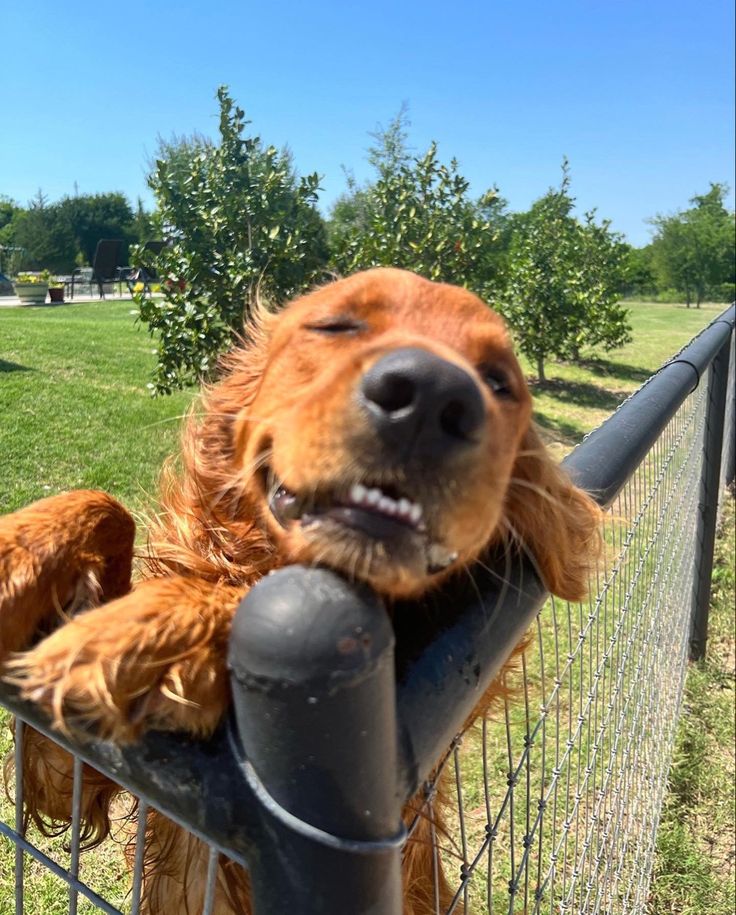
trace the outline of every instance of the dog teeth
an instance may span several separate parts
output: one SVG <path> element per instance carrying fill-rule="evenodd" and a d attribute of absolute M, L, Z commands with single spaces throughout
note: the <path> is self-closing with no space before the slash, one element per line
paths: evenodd
<path fill-rule="evenodd" d="M 398 504 L 388 497 L 384 496 L 381 496 L 377 504 L 378 509 L 386 514 L 395 515 L 398 510 Z"/>
<path fill-rule="evenodd" d="M 353 484 L 349 492 L 349 502 L 357 507 L 367 507 L 375 509 L 382 513 L 406 522 L 414 527 L 418 527 L 423 514 L 422 506 L 403 497 L 398 500 L 391 498 L 378 488 L 368 488 L 360 484 Z"/>

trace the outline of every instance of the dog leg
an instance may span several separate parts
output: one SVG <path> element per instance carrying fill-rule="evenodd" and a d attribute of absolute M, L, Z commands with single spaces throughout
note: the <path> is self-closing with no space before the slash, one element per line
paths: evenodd
<path fill-rule="evenodd" d="M 55 618 L 61 619 L 63 614 L 121 596 L 130 590 L 135 525 L 132 518 L 120 504 L 104 493 L 92 491 L 76 491 L 42 500 L 18 512 L 0 518 L 0 666 L 10 653 L 27 648 L 41 631 L 48 631 Z"/>
<path fill-rule="evenodd" d="M 41 705 L 51 715 L 54 725 L 61 730 L 91 733 L 126 744 L 148 729 L 179 730 L 194 736 L 209 736 L 223 715 L 229 700 L 226 654 L 231 620 L 245 589 L 181 577 L 147 580 L 127 596 L 76 616 L 32 649 L 7 662 L 8 679 L 20 686 L 22 696 Z"/>

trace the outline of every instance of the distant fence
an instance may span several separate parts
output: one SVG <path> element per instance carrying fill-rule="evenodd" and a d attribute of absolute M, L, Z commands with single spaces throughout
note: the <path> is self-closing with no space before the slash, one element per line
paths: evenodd
<path fill-rule="evenodd" d="M 21 779 L 15 781 L 15 821 L 0 826 L 14 853 L 0 857 L 0 915 L 47 911 L 28 906 L 33 880 L 52 875 L 68 885 L 68 911 L 138 912 L 147 804 L 160 810 L 208 843 L 208 876 L 200 911 L 216 912 L 217 864 L 223 855 L 250 868 L 255 914 L 396 915 L 402 911 L 401 855 L 430 836 L 431 874 L 448 874 L 451 902 L 438 884 L 427 888 L 423 912 L 642 913 L 645 909 L 660 813 L 688 658 L 704 654 L 718 496 L 734 474 L 733 305 L 581 444 L 564 463 L 577 482 L 613 511 L 606 531 L 607 557 L 587 602 L 576 605 L 548 599 L 530 563 L 474 571 L 472 579 L 418 613 L 396 614 L 393 627 L 377 598 L 325 570 L 291 567 L 267 578 L 252 591 L 238 612 L 231 641 L 234 718 L 207 744 L 152 733 L 137 747 L 121 749 L 99 741 L 75 746 L 56 733 L 53 740 L 75 752 L 73 818 L 65 843 L 48 841 L 25 827 Z M 80 810 L 85 760 L 139 797 L 137 851 L 129 854 L 123 881 L 101 890 L 99 866 L 85 870 Z M 463 736 L 463 722 L 530 625 L 533 636 L 511 679 L 512 696 L 496 713 Z M 48 725 L 36 709 L 3 684 L 0 700 L 16 717 L 16 755 L 23 757 L 24 721 L 48 735 Z M 413 797 L 415 814 L 402 824 L 401 807 Z M 440 827 L 439 794 L 451 796 Z"/>

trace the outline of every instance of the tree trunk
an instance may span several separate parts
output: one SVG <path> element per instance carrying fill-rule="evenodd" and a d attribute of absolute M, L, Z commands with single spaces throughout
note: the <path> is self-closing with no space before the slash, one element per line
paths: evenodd
<path fill-rule="evenodd" d="M 542 356 L 537 356 L 537 371 L 538 379 L 540 383 L 546 383 L 546 378 L 544 368 L 544 361 Z"/>

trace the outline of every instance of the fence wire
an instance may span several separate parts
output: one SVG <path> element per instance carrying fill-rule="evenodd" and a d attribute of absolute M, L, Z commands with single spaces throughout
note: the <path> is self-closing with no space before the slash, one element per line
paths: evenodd
<path fill-rule="evenodd" d="M 606 530 L 606 557 L 586 603 L 574 604 L 550 599 L 539 615 L 532 641 L 507 677 L 511 693 L 501 709 L 461 738 L 448 757 L 436 783 L 428 786 L 424 814 L 434 820 L 444 868 L 458 890 L 447 912 L 532 913 L 643 913 L 652 869 L 656 833 L 675 734 L 686 669 L 707 385 L 701 386 L 683 404 L 612 506 Z M 437 798 L 449 791 L 454 795 L 451 811 L 441 810 Z"/>
<path fill-rule="evenodd" d="M 153 809 L 144 800 L 127 793 L 122 794 L 115 806 L 110 836 L 90 854 L 85 855 L 85 842 L 81 814 L 85 778 L 92 773 L 78 756 L 69 757 L 72 783 L 70 818 L 67 828 L 58 823 L 42 832 L 30 822 L 25 813 L 23 780 L 15 776 L 21 771 L 29 726 L 17 717 L 14 722 L 13 776 L 7 780 L 6 795 L 14 810 L 14 826 L 0 820 L 0 836 L 9 841 L 0 842 L 0 915 L 90 915 L 101 912 L 111 915 L 138 915 L 142 905 L 144 884 L 144 856 L 149 812 Z M 196 914 L 214 915 L 220 851 L 214 845 L 207 845 L 208 864 L 201 905 Z"/>

